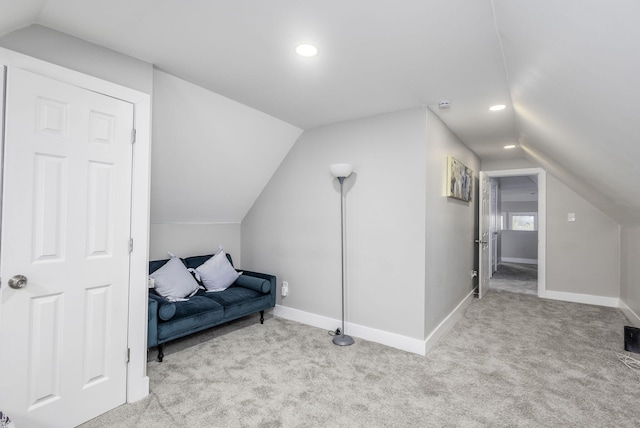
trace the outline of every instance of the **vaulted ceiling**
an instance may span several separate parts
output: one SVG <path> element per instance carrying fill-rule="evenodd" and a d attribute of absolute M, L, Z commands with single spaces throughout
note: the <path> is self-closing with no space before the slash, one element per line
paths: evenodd
<path fill-rule="evenodd" d="M 379 0 L 236 0 L 232 1 L 130 0 L 0 0 L 0 35 L 36 23 L 150 62 L 160 69 L 304 129 L 419 106 L 429 106 L 483 161 L 525 156 L 551 171 L 620 223 L 640 223 L 640 108 L 636 100 L 640 99 L 640 3 L 636 0 L 405 0 L 395 3 Z M 312 58 L 297 57 L 293 48 L 303 41 L 317 46 L 320 54 Z M 502 112 L 489 112 L 489 105 L 507 104 Z M 441 100 L 450 100 L 451 108 L 438 109 Z M 503 150 L 505 144 L 517 144 L 516 150 Z"/>

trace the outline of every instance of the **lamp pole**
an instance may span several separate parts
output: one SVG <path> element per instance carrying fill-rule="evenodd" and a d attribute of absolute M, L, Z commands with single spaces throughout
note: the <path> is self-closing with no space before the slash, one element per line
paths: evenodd
<path fill-rule="evenodd" d="M 341 334 L 333 337 L 333 344 L 341 346 L 347 346 L 353 344 L 354 340 L 351 336 L 345 335 L 345 275 L 345 253 L 344 248 L 345 244 L 344 209 L 344 196 L 343 185 L 345 178 L 351 174 L 352 168 L 350 164 L 340 164 L 336 165 L 331 165 L 331 171 L 338 180 L 340 184 L 340 190 L 341 234 L 341 259 L 342 275 L 341 280 L 342 314 L 342 321 Z"/>

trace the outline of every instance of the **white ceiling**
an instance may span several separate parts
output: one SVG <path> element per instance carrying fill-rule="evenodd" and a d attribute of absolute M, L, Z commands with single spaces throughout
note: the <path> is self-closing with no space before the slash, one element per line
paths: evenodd
<path fill-rule="evenodd" d="M 569 175 L 586 182 L 606 203 L 598 206 L 620 221 L 640 223 L 640 135 L 638 126 L 640 89 L 640 2 L 636 0 L 405 0 L 395 3 L 379 0 L 233 0 L 110 0 L 0 0 L 0 35 L 34 23 L 46 26 L 155 64 L 160 69 L 269 114 L 304 129 L 417 106 L 429 106 L 482 160 L 527 156 L 553 160 Z M 293 48 L 302 41 L 316 44 L 321 52 L 316 58 L 297 57 Z M 491 113 L 486 109 L 497 102 L 509 105 L 503 112 Z M 520 142 L 527 150 L 504 151 L 502 145 Z M 437 106 L 443 98 L 451 101 L 452 108 L 440 111 Z"/>

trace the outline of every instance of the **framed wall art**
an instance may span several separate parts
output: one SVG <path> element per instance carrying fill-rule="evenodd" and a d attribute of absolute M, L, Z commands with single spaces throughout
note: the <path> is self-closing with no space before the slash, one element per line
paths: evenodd
<path fill-rule="evenodd" d="M 447 189 L 446 196 L 468 202 L 472 200 L 473 190 L 473 171 L 461 162 L 451 156 L 447 156 Z"/>

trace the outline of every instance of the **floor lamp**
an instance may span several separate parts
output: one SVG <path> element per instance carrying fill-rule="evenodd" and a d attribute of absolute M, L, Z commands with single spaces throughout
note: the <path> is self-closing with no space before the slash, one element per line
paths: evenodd
<path fill-rule="evenodd" d="M 341 208 L 341 247 L 342 281 L 342 323 L 341 334 L 333 337 L 333 343 L 336 345 L 345 346 L 353 344 L 354 342 L 353 338 L 345 334 L 344 319 L 345 319 L 344 312 L 345 290 L 344 292 L 345 282 L 345 254 L 344 247 L 345 243 L 344 212 L 344 203 L 343 182 L 352 172 L 353 168 L 351 164 L 330 164 L 330 170 L 333 176 L 338 179 L 340 184 Z"/>

